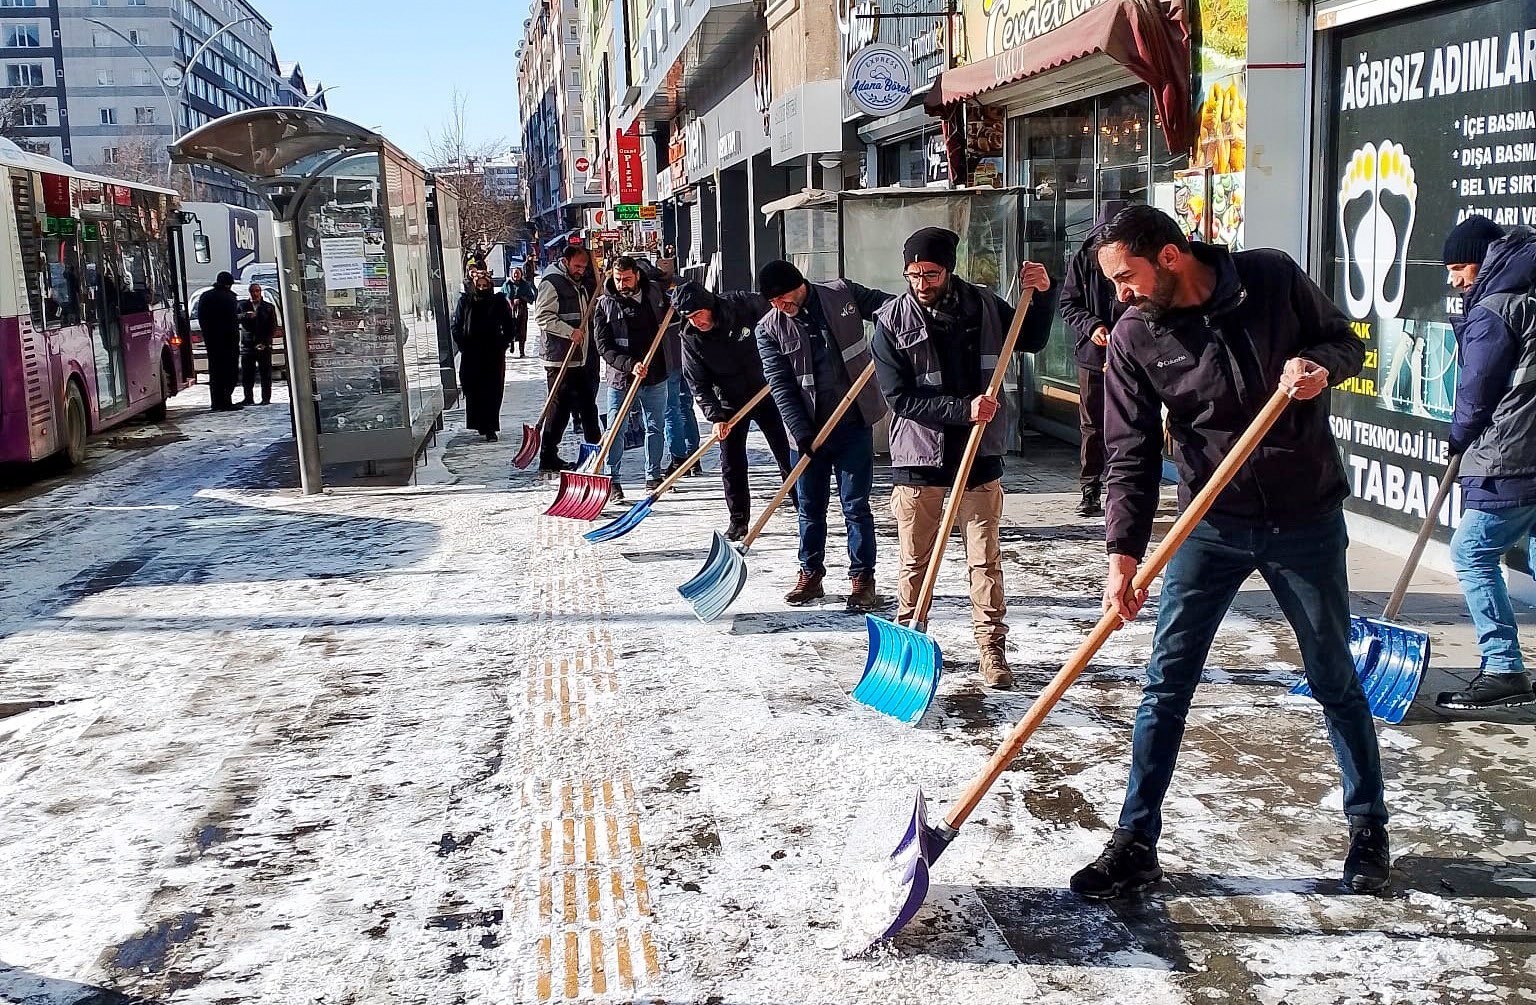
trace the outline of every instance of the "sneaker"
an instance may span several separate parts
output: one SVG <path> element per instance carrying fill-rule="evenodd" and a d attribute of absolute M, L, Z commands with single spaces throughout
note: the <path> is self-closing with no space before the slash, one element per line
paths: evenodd
<path fill-rule="evenodd" d="M 1075 511 L 1079 515 L 1085 517 L 1093 517 L 1102 515 L 1103 511 L 1101 503 L 1101 488 L 1097 485 L 1083 486 L 1081 500 Z"/>
<path fill-rule="evenodd" d="M 874 574 L 865 573 L 854 576 L 851 580 L 850 593 L 846 601 L 847 610 L 854 612 L 871 612 L 881 609 L 884 605 L 882 598 L 877 594 Z"/>
<path fill-rule="evenodd" d="M 823 586 L 824 573 L 809 572 L 802 570 L 799 574 L 796 586 L 785 597 L 785 602 L 792 606 L 805 606 L 826 596 Z"/>
<path fill-rule="evenodd" d="M 1343 883 L 1355 893 L 1373 893 L 1385 890 L 1390 882 L 1390 869 L 1391 865 L 1388 836 L 1385 826 L 1377 822 L 1351 825 L 1351 841 L 1343 872 Z"/>
<path fill-rule="evenodd" d="M 653 492 L 661 486 L 665 479 L 660 476 L 655 478 L 648 478 L 645 484 L 646 492 Z"/>
<path fill-rule="evenodd" d="M 558 473 L 564 471 L 570 470 L 575 466 L 559 457 L 552 458 L 541 458 L 538 470 L 542 473 Z"/>
<path fill-rule="evenodd" d="M 1073 875 L 1069 881 L 1070 890 L 1087 900 L 1108 900 L 1132 895 L 1141 892 L 1161 880 L 1163 872 L 1159 866 L 1155 847 L 1133 832 L 1125 829 L 1117 829 L 1101 854 L 1094 862 Z"/>
<path fill-rule="evenodd" d="M 621 486 L 616 481 L 611 483 L 607 501 L 610 504 L 623 504 L 626 500 Z"/>
<path fill-rule="evenodd" d="M 1006 659 L 1003 642 L 991 642 L 978 645 L 980 657 L 979 664 L 980 676 L 985 684 L 992 688 L 1006 690 L 1012 687 L 1013 681 L 1011 670 Z"/>
<path fill-rule="evenodd" d="M 731 542 L 738 542 L 743 540 L 747 535 L 749 529 L 747 523 L 743 522 L 740 523 L 732 522 L 725 534 L 726 539 Z"/>
<path fill-rule="evenodd" d="M 705 468 L 702 462 L 696 464 L 690 469 L 685 477 L 701 477 L 708 473 Z"/>
<path fill-rule="evenodd" d="M 1480 709 L 1521 706 L 1536 703 L 1536 698 L 1529 675 L 1525 673 L 1507 674 L 1492 674 L 1481 671 L 1467 689 L 1455 692 L 1443 692 L 1436 698 L 1436 704 L 1445 707 L 1459 709 Z"/>

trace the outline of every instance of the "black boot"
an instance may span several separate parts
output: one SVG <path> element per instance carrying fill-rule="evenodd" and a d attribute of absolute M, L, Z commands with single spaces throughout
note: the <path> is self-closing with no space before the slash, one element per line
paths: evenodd
<path fill-rule="evenodd" d="M 1436 698 L 1436 704 L 1448 708 L 1473 710 L 1528 705 L 1536 702 L 1536 698 L 1529 675 L 1525 673 L 1509 674 L 1493 674 L 1481 672 L 1465 690 L 1453 692 L 1443 692 Z"/>
<path fill-rule="evenodd" d="M 1097 484 L 1083 486 L 1081 500 L 1075 511 L 1079 516 L 1090 517 L 1099 516 L 1103 514 L 1101 503 L 1101 487 Z"/>
<path fill-rule="evenodd" d="M 1351 842 L 1343 872 L 1343 883 L 1356 893 L 1373 893 L 1385 890 L 1390 883 L 1390 856 L 1388 835 L 1384 824 L 1373 821 L 1351 825 Z"/>
<path fill-rule="evenodd" d="M 1072 876 L 1069 884 L 1072 891 L 1085 899 L 1104 900 L 1128 896 L 1142 891 L 1162 879 L 1163 873 L 1159 865 L 1155 847 L 1132 831 L 1118 828 L 1101 854 L 1095 861 Z"/>
<path fill-rule="evenodd" d="M 729 525 L 728 529 L 725 534 L 726 539 L 731 542 L 739 542 L 745 538 L 749 530 L 747 520 L 737 521 L 733 520 Z"/>

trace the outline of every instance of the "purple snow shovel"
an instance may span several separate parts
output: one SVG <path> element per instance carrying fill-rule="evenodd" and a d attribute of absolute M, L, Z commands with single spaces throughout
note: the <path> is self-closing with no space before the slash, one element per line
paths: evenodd
<path fill-rule="evenodd" d="M 575 339 L 571 339 L 569 348 L 562 361 L 554 382 L 549 391 L 536 423 L 531 426 L 524 424 L 522 428 L 522 444 L 513 459 L 513 466 L 519 470 L 525 470 L 538 454 L 544 425 L 562 387 L 564 375 L 580 344 Z M 595 297 L 589 297 L 577 329 L 585 332 Z"/>
<path fill-rule="evenodd" d="M 873 895 L 890 905 L 895 914 L 887 928 L 859 933 L 870 938 L 867 946 L 844 946 L 853 955 L 895 935 L 916 915 L 927 894 L 931 864 L 940 856 L 998 778 L 1004 773 L 1042 722 L 1112 634 L 1123 625 L 1118 613 L 1107 611 L 1038 697 L 938 825 L 928 824 L 922 791 L 915 791 L 914 808 L 904 833 L 895 841 L 888 874 L 893 890 L 874 890 Z M 1288 391 L 1277 390 L 1153 553 L 1138 570 L 1131 588 L 1134 592 L 1149 588 L 1290 402 Z"/>

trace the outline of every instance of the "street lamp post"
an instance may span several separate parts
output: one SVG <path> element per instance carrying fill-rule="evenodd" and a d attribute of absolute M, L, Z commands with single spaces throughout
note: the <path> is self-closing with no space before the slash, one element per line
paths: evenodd
<path fill-rule="evenodd" d="M 172 142 L 179 138 L 176 109 L 172 101 L 166 82 L 159 69 L 153 61 L 133 39 L 114 26 L 97 18 L 85 17 L 84 21 L 109 31 L 124 41 L 138 53 L 149 66 L 161 89 L 166 105 L 169 118 L 168 124 L 172 130 Z M 174 166 L 168 156 L 166 170 L 167 183 L 172 179 Z"/>

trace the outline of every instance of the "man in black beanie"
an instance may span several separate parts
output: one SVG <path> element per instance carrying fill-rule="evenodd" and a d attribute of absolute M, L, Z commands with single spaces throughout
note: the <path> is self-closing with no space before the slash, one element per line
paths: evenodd
<path fill-rule="evenodd" d="M 1520 226 L 1506 233 L 1487 217 L 1472 215 L 1456 226 L 1446 238 L 1443 256 L 1451 285 L 1463 295 L 1463 316 L 1452 318 L 1460 363 L 1449 442 L 1451 452 L 1462 456 L 1459 475 L 1464 511 L 1451 543 L 1452 560 L 1476 630 L 1482 659 L 1480 672 L 1466 689 L 1439 694 L 1436 704 L 1461 710 L 1533 704 L 1536 699 L 1523 657 L 1502 566 L 1504 553 L 1520 544 L 1536 557 L 1536 427 L 1536 315 L 1530 306 L 1536 292 L 1536 232 Z"/>
<path fill-rule="evenodd" d="M 813 441 L 864 370 L 873 364 L 864 325 L 892 296 L 843 279 L 811 285 L 789 261 L 772 261 L 759 273 L 759 292 L 774 308 L 757 324 L 756 336 L 765 376 L 785 425 L 801 456 L 811 454 Z M 874 519 L 869 503 L 874 467 L 873 427 L 887 412 L 877 384 L 870 380 L 810 462 L 796 489 L 800 520 L 799 578 L 785 600 L 794 607 L 809 604 L 824 597 L 825 555 L 831 478 L 835 475 L 848 535 L 850 590 L 847 603 L 850 610 L 871 612 L 882 605 L 875 588 L 876 543 Z"/>
<path fill-rule="evenodd" d="M 1000 545 L 1003 457 L 1015 432 L 1009 408 L 985 392 L 1016 309 L 993 292 L 954 276 L 959 236 L 941 228 L 924 228 L 911 235 L 902 251 L 909 291 L 878 312 L 873 348 L 878 380 L 893 416 L 890 441 L 893 472 L 892 513 L 897 523 L 901 557 L 897 621 L 911 619 L 929 560 L 937 542 L 947 487 L 953 485 L 972 429 L 979 422 L 987 425 L 960 504 L 958 523 L 966 544 L 973 624 L 983 682 L 1004 689 L 1012 684 L 1004 650 L 1007 631 Z M 1015 351 L 1036 352 L 1045 346 L 1053 318 L 1053 306 L 1038 295 L 1029 306 Z M 1019 274 L 1022 287 L 1044 294 L 1052 286 L 1044 266 L 1026 261 Z"/>
<path fill-rule="evenodd" d="M 751 509 L 746 442 L 752 422 L 756 422 L 777 462 L 782 477 L 787 477 L 790 467 L 790 450 L 782 420 L 771 397 L 758 404 L 751 412 L 741 412 L 742 407 L 766 385 L 754 333 L 755 325 L 770 309 L 766 299 L 747 290 L 713 294 L 697 281 L 686 281 L 672 290 L 673 307 L 685 320 L 682 331 L 682 368 L 693 398 L 720 437 L 721 469 L 729 518 L 727 540 L 740 541 L 746 536 Z"/>

